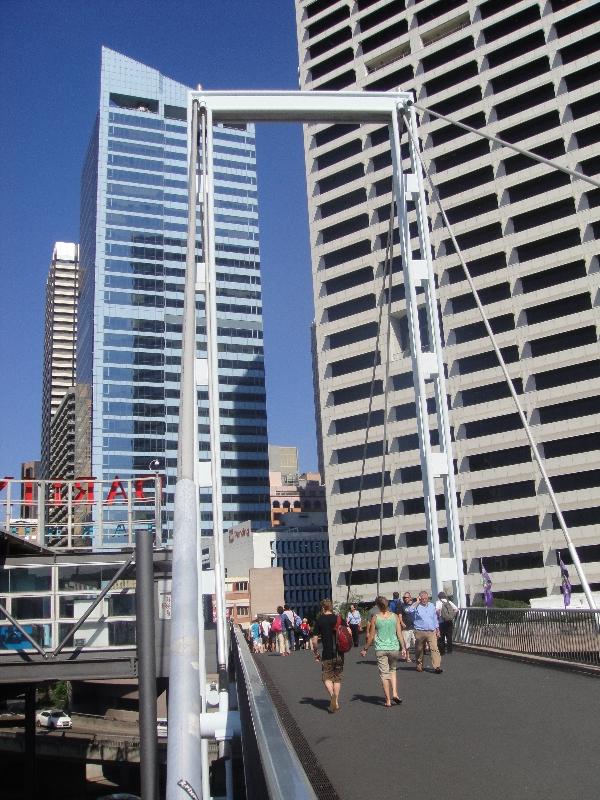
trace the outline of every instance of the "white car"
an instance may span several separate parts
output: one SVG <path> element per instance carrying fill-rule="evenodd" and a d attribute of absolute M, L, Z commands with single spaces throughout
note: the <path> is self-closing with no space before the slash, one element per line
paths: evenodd
<path fill-rule="evenodd" d="M 36 716 L 36 725 L 39 727 L 44 727 L 54 729 L 72 728 L 72 722 L 70 716 L 61 710 L 56 709 L 54 710 L 41 710 Z"/>

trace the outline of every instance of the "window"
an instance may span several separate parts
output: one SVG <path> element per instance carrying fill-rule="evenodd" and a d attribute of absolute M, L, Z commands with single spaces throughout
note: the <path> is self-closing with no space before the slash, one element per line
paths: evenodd
<path fill-rule="evenodd" d="M 528 325 L 532 325 L 566 316 L 583 312 L 592 308 L 591 299 L 588 291 L 577 295 L 562 298 L 558 300 L 525 309 L 525 313 Z"/>
<path fill-rule="evenodd" d="M 341 574 L 346 584 L 354 586 L 359 585 L 376 584 L 377 580 L 377 569 L 363 569 L 361 570 L 355 570 L 351 573 L 348 571 Z M 398 582 L 398 571 L 397 567 L 382 567 L 380 571 L 380 579 L 382 583 Z"/>
<path fill-rule="evenodd" d="M 44 597 L 13 597 L 11 606 L 12 610 L 12 614 L 17 620 L 40 619 L 49 619 L 51 616 L 51 599 L 48 595 Z"/>
<path fill-rule="evenodd" d="M 123 594 L 116 594 L 112 595 L 108 598 L 109 616 L 134 616 L 136 612 L 135 593 L 125 593 Z"/>
<path fill-rule="evenodd" d="M 310 67 L 310 72 L 311 80 L 315 81 L 342 66 L 353 61 L 354 56 L 354 52 L 352 48 L 347 48 L 318 63 Z"/>
<path fill-rule="evenodd" d="M 365 490 L 376 488 L 380 488 L 382 483 L 382 476 L 380 472 L 363 474 L 361 482 L 361 476 L 355 476 L 347 478 L 343 478 L 338 480 L 339 490 L 341 494 L 360 491 L 362 481 L 362 489 Z M 386 470 L 385 474 L 384 485 L 389 487 L 390 483 L 390 472 Z"/>
<path fill-rule="evenodd" d="M 408 565 L 408 576 L 409 580 L 417 580 L 428 579 L 430 576 L 430 567 L 428 563 L 426 564 L 420 564 Z"/>
<path fill-rule="evenodd" d="M 541 204 L 538 208 L 513 216 L 512 219 L 513 227 L 516 232 L 520 232 L 534 227 L 546 224 L 549 222 L 562 219 L 576 213 L 574 198 L 567 198 L 556 202 Z"/>
<path fill-rule="evenodd" d="M 529 446 L 516 447 L 471 455 L 468 457 L 469 469 L 471 472 L 508 466 L 515 464 L 531 462 L 531 452 Z"/>
<path fill-rule="evenodd" d="M 326 177 L 320 178 L 316 184 L 317 191 L 322 194 L 345 185 L 364 176 L 364 167 L 362 163 L 358 163 L 347 167 Z"/>
<path fill-rule="evenodd" d="M 565 385 L 576 382 L 590 380 L 600 377 L 600 360 L 580 363 L 565 367 L 548 370 L 540 373 L 534 374 L 535 386 L 537 390 L 541 390 L 553 387 Z"/>
<path fill-rule="evenodd" d="M 63 566 L 59 567 L 59 590 L 99 590 L 106 586 L 116 573 L 121 565 L 113 566 L 86 565 L 74 566 Z"/>
<path fill-rule="evenodd" d="M 536 357 L 573 348 L 585 346 L 589 344 L 595 344 L 597 341 L 597 335 L 595 325 L 589 325 L 578 329 L 531 340 L 529 344 L 532 356 Z"/>
<path fill-rule="evenodd" d="M 236 606 L 236 615 L 240 617 L 249 617 L 249 607 L 247 606 Z"/>
<path fill-rule="evenodd" d="M 333 391 L 332 393 L 334 405 L 340 405 L 359 400 L 368 399 L 371 393 L 371 382 L 356 385 Z M 381 380 L 376 380 L 373 384 L 373 397 L 383 393 L 383 384 Z"/>
<path fill-rule="evenodd" d="M 359 414 L 348 417 L 338 419 L 334 421 L 336 434 L 342 434 L 354 431 L 364 431 L 368 424 L 370 428 L 383 425 L 383 410 L 372 410 L 369 420 L 367 413 Z"/>
<path fill-rule="evenodd" d="M 365 447 L 361 444 L 338 449 L 333 451 L 333 459 L 339 464 L 349 463 L 355 461 L 360 461 L 363 457 Z M 383 450 L 383 443 L 380 441 L 367 442 L 366 454 L 366 458 L 376 458 L 381 457 Z"/>
<path fill-rule="evenodd" d="M 368 352 L 355 355 L 350 358 L 344 359 L 330 363 L 331 377 L 337 377 L 357 371 L 373 368 L 374 362 L 380 365 L 381 359 L 378 351 L 376 359 L 373 353 Z"/>
<path fill-rule="evenodd" d="M 109 646 L 117 646 L 134 645 L 136 641 L 136 629 L 134 621 L 116 621 L 107 623 L 108 629 Z"/>
<path fill-rule="evenodd" d="M 352 234 L 369 227 L 369 219 L 367 214 L 359 214 L 359 215 L 324 228 L 321 231 L 321 239 L 324 244 Z"/>
<path fill-rule="evenodd" d="M 379 504 L 365 505 L 358 508 L 342 509 L 340 512 L 340 520 L 342 524 L 346 524 L 356 522 L 358 517 L 358 522 L 377 520 L 380 518 L 381 507 Z M 393 503 L 383 503 L 383 518 L 389 518 L 393 516 Z"/>
<path fill-rule="evenodd" d="M 475 524 L 475 535 L 477 539 L 489 538 L 493 538 L 497 536 L 514 535 L 539 531 L 539 521 L 537 515 L 528 516 L 506 519 L 489 521 Z"/>
<path fill-rule="evenodd" d="M 491 556 L 486 556 L 485 561 L 485 566 L 488 573 L 510 571 L 516 570 L 540 568 L 544 566 L 542 552 L 538 551 L 533 552 L 505 555 Z"/>
<path fill-rule="evenodd" d="M 51 567 L 33 567 L 5 569 L 0 572 L 1 587 L 3 591 L 14 593 L 33 592 L 42 592 L 51 590 Z"/>
<path fill-rule="evenodd" d="M 328 335 L 330 349 L 336 349 L 347 345 L 374 338 L 377 333 L 377 323 L 372 322 L 350 328 L 346 330 Z"/>
<path fill-rule="evenodd" d="M 369 53 L 387 43 L 395 40 L 408 33 L 408 22 L 405 20 L 400 20 L 394 23 L 389 24 L 381 30 L 371 35 L 364 38 L 361 43 L 363 53 Z"/>
<path fill-rule="evenodd" d="M 577 417 L 582 417 L 600 413 L 600 397 L 583 397 L 578 400 L 571 400 L 565 403 L 557 403 L 551 406 L 543 406 L 537 410 L 540 417 L 540 423 L 544 425 L 566 419 L 574 419 Z"/>
<path fill-rule="evenodd" d="M 59 618 L 70 619 L 79 618 L 87 609 L 92 603 L 96 599 L 96 595 L 79 595 L 75 596 L 59 596 Z"/>
<path fill-rule="evenodd" d="M 506 253 L 492 253 L 491 255 L 478 258 L 474 258 L 467 262 L 467 266 L 472 277 L 476 278 L 479 275 L 486 275 L 491 272 L 501 269 L 506 266 Z M 455 267 L 449 267 L 446 272 L 449 283 L 458 283 L 467 279 L 461 264 L 459 264 Z"/>
<path fill-rule="evenodd" d="M 547 459 L 597 450 L 600 450 L 600 432 L 593 432 L 595 433 L 586 434 L 547 441 L 543 443 L 543 451 L 544 455 Z"/>
<path fill-rule="evenodd" d="M 477 438 L 483 436 L 493 435 L 519 429 L 522 425 L 519 415 L 515 412 L 490 418 L 464 423 L 465 435 L 466 439 L 473 438 Z"/>
<path fill-rule="evenodd" d="M 570 177 L 561 172 L 553 171 L 526 181 L 521 181 L 507 188 L 509 198 L 511 203 L 515 203 L 521 200 L 541 194 L 548 193 L 555 189 L 566 185 L 570 183 Z"/>

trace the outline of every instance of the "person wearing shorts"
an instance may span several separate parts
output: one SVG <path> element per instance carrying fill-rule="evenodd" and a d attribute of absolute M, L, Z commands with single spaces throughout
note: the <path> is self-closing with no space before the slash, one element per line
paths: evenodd
<path fill-rule="evenodd" d="M 406 660 L 409 664 L 411 661 L 410 654 L 410 650 L 415 648 L 416 643 L 414 627 L 414 616 L 417 600 L 413 600 L 411 593 L 406 591 L 403 596 L 402 602 L 398 607 L 397 613 L 401 616 L 403 624 L 402 634 L 407 654 Z"/>
<path fill-rule="evenodd" d="M 333 613 L 333 605 L 330 599 L 321 600 L 321 612 L 314 625 L 311 643 L 316 662 L 320 662 L 322 667 L 322 679 L 331 701 L 328 708 L 329 713 L 334 713 L 340 710 L 339 700 L 344 663 L 344 653 L 337 653 L 336 640 L 336 628 L 338 621 L 338 616 Z M 320 636 L 322 647 L 322 652 L 319 656 L 318 647 L 318 640 Z"/>
<path fill-rule="evenodd" d="M 398 658 L 407 656 L 402 637 L 402 624 L 399 616 L 389 610 L 388 601 L 385 597 L 379 597 L 376 602 L 379 612 L 374 618 L 368 631 L 366 645 L 361 651 L 361 655 L 365 657 L 369 648 L 374 640 L 379 673 L 385 697 L 385 707 L 391 708 L 393 704 L 399 705 L 402 701 L 398 696 L 396 670 Z"/>

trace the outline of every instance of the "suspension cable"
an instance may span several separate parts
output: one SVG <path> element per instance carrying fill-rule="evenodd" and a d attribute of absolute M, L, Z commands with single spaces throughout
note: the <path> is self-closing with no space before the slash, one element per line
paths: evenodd
<path fill-rule="evenodd" d="M 389 384 L 390 360 L 391 327 L 392 285 L 393 261 L 392 257 L 393 247 L 393 223 L 395 215 L 395 204 L 393 200 L 390 206 L 390 223 L 388 235 L 388 246 L 386 250 L 386 258 L 390 258 L 389 280 L 388 281 L 386 347 L 384 378 L 384 399 L 382 449 L 382 467 L 380 497 L 378 554 L 377 569 L 377 597 L 380 593 L 383 529 L 386 462 L 388 447 L 387 429 L 388 425 Z"/>
<path fill-rule="evenodd" d="M 389 286 L 388 290 L 391 296 L 391 287 L 393 236 L 394 204 L 392 200 L 390 211 L 390 220 L 384 265 L 382 286 L 378 302 L 379 309 L 377 325 L 377 330 L 371 377 L 370 390 L 366 424 L 357 504 L 350 565 L 347 583 L 346 605 L 348 604 L 352 583 L 353 570 L 355 557 L 357 536 L 364 484 L 365 463 L 367 458 L 369 433 L 370 431 L 374 393 L 375 378 L 379 355 L 379 346 L 386 285 L 387 278 Z"/>
<path fill-rule="evenodd" d="M 595 605 L 590 588 L 571 538 L 548 475 L 541 455 L 518 397 L 517 391 L 509 374 L 507 366 L 487 317 L 474 282 L 445 211 L 436 187 L 427 169 L 412 130 L 407 126 L 408 131 L 425 175 L 432 189 L 432 193 L 459 259 L 484 325 L 491 342 L 519 416 L 548 493 L 570 553 L 590 609 L 595 609 Z"/>
<path fill-rule="evenodd" d="M 540 163 L 544 164 L 580 180 L 584 181 L 600 189 L 600 181 L 586 175 L 578 171 L 570 169 L 557 163 L 556 161 L 545 158 L 529 150 L 520 147 L 498 137 L 471 126 L 452 118 L 434 111 L 413 101 L 411 104 L 420 111 L 437 118 L 448 122 L 467 131 L 475 134 L 497 144 L 511 149 L 520 154 L 530 158 Z"/>

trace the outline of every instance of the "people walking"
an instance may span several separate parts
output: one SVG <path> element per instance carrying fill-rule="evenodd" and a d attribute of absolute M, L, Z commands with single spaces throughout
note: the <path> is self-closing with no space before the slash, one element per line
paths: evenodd
<path fill-rule="evenodd" d="M 261 630 L 261 635 L 263 648 L 263 652 L 264 652 L 270 649 L 270 636 L 271 624 L 269 620 L 265 617 L 260 624 Z"/>
<path fill-rule="evenodd" d="M 261 629 L 257 617 L 252 623 L 250 627 L 250 632 L 252 640 L 253 652 L 257 654 L 262 651 Z"/>
<path fill-rule="evenodd" d="M 349 627 L 352 633 L 353 645 L 358 648 L 359 645 L 359 634 L 362 629 L 362 619 L 360 613 L 354 604 L 351 604 L 346 617 L 346 623 Z"/>
<path fill-rule="evenodd" d="M 285 603 L 284 608 L 284 615 L 287 619 L 286 628 L 286 632 L 288 639 L 288 652 L 294 652 L 296 648 L 295 635 L 295 616 L 289 605 Z"/>
<path fill-rule="evenodd" d="M 439 625 L 435 605 L 431 603 L 427 590 L 419 593 L 419 600 L 415 607 L 414 620 L 416 660 L 417 664 L 416 668 L 418 672 L 423 672 L 424 645 L 429 644 L 432 665 L 436 674 L 442 674 L 441 659 L 437 642 L 439 634 Z"/>
<path fill-rule="evenodd" d="M 415 609 L 415 604 L 417 601 L 413 600 L 411 593 L 406 591 L 403 596 L 401 603 L 398 606 L 398 613 L 402 619 L 402 633 L 404 644 L 406 651 L 406 662 L 411 663 L 410 653 L 411 648 L 415 648 L 414 613 Z"/>
<path fill-rule="evenodd" d="M 333 611 L 333 604 L 331 599 L 325 599 L 320 602 L 321 613 L 315 622 L 311 644 L 316 662 L 321 662 L 322 670 L 322 680 L 330 698 L 329 713 L 334 713 L 340 710 L 339 700 L 344 662 L 344 654 L 338 652 L 336 641 L 336 629 L 341 619 Z M 321 637 L 322 651 L 320 656 L 318 650 L 318 642 Z"/>
<path fill-rule="evenodd" d="M 289 619 L 284 613 L 284 608 L 281 606 L 277 606 L 277 614 L 274 619 L 272 624 L 271 629 L 275 634 L 277 651 L 281 657 L 289 655 L 289 640 L 287 634 L 287 628 L 289 625 Z"/>
<path fill-rule="evenodd" d="M 302 645 L 303 649 L 309 649 L 310 645 L 310 634 L 311 632 L 309 623 L 307 618 L 303 618 L 301 623 L 300 630 L 302 638 Z"/>
<path fill-rule="evenodd" d="M 458 608 L 447 596 L 445 592 L 441 591 L 438 595 L 438 599 L 436 603 L 436 612 L 438 616 L 439 626 L 439 630 L 438 647 L 441 655 L 448 653 L 452 653 L 453 647 L 453 631 L 454 619 L 458 612 Z"/>
<path fill-rule="evenodd" d="M 403 701 L 398 697 L 396 672 L 398 657 L 407 655 L 402 638 L 401 618 L 389 609 L 388 600 L 384 597 L 379 597 L 376 602 L 379 612 L 374 618 L 368 632 L 365 646 L 361 651 L 362 657 L 366 656 L 368 650 L 374 640 L 379 673 L 384 693 L 386 707 L 391 707 L 393 703 L 398 705 Z"/>

